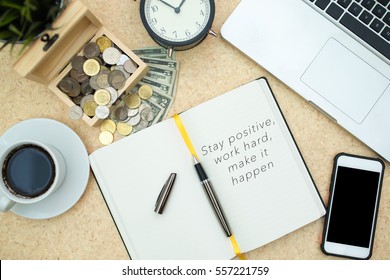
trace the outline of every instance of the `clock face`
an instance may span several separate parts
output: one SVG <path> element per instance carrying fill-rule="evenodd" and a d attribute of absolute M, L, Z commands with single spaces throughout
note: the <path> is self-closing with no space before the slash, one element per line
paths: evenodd
<path fill-rule="evenodd" d="M 145 0 L 141 2 L 141 17 L 144 24 L 150 35 L 159 43 L 169 47 L 172 46 L 183 46 L 195 44 L 205 37 L 211 27 L 215 12 L 214 1 L 206 0 Z"/>

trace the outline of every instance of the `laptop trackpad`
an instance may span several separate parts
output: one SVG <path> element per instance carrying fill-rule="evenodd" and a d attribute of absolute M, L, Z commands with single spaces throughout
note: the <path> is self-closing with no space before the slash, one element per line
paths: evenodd
<path fill-rule="evenodd" d="M 389 85 L 390 81 L 384 76 L 336 40 L 331 37 L 311 64 L 300 79 L 307 85 L 332 104 L 356 122 L 361 123 Z"/>

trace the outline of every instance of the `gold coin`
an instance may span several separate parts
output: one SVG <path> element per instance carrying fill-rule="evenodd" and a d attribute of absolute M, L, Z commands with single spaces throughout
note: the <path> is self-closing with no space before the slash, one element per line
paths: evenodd
<path fill-rule="evenodd" d="M 108 145 L 112 143 L 114 139 L 114 137 L 112 133 L 108 131 L 102 131 L 99 135 L 99 142 L 104 145 Z"/>
<path fill-rule="evenodd" d="M 91 117 L 95 116 L 95 111 L 98 106 L 99 105 L 92 100 L 86 101 L 82 108 L 85 114 Z"/>
<path fill-rule="evenodd" d="M 95 59 L 89 59 L 85 61 L 83 65 L 83 71 L 89 76 L 94 76 L 99 73 L 100 69 L 100 65 L 98 61 Z"/>
<path fill-rule="evenodd" d="M 103 36 L 99 37 L 96 41 L 96 42 L 99 47 L 101 53 L 103 53 L 105 49 L 106 49 L 112 46 L 112 41 L 108 38 L 106 36 Z"/>
<path fill-rule="evenodd" d="M 135 109 L 139 107 L 141 103 L 141 99 L 138 94 L 134 93 L 131 93 L 126 97 L 125 102 L 126 106 L 131 109 Z"/>
<path fill-rule="evenodd" d="M 143 85 L 138 89 L 138 93 L 140 97 L 140 98 L 144 99 L 148 99 L 152 96 L 153 92 L 153 90 L 151 86 L 147 85 Z"/>
<path fill-rule="evenodd" d="M 94 94 L 94 101 L 99 105 L 106 105 L 110 102 L 111 96 L 109 92 L 107 90 L 103 89 L 98 89 Z"/>
<path fill-rule="evenodd" d="M 100 125 L 100 130 L 103 131 L 108 131 L 112 133 L 114 133 L 116 130 L 116 125 L 114 121 L 109 119 L 107 119 L 103 121 Z"/>
<path fill-rule="evenodd" d="M 132 132 L 133 128 L 132 126 L 124 122 L 119 122 L 117 125 L 117 130 L 120 135 L 126 136 L 130 134 Z"/>

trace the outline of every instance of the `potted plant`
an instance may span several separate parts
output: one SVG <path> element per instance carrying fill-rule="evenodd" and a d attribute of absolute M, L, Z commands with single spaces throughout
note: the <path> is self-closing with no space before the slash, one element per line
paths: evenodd
<path fill-rule="evenodd" d="M 21 52 L 34 40 L 40 37 L 40 36 L 46 29 L 50 29 L 53 21 L 64 7 L 64 0 L 0 0 L 0 39 L 3 43 L 0 47 L 0 51 L 8 45 L 11 45 L 11 51 L 15 44 L 23 44 Z"/>

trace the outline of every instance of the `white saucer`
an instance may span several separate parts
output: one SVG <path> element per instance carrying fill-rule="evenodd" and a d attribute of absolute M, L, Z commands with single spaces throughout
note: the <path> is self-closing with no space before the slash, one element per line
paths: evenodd
<path fill-rule="evenodd" d="M 67 169 L 64 181 L 60 187 L 52 194 L 43 200 L 32 204 L 17 204 L 10 210 L 15 213 L 26 218 L 37 219 L 45 219 L 57 216 L 67 211 L 80 199 L 86 188 L 90 173 L 88 154 L 83 143 L 77 134 L 67 126 L 57 121 L 49 119 L 31 119 L 20 122 L 9 129 L 1 136 L 0 141 L 4 141 L 6 144 L 25 139 L 40 141 L 47 144 L 51 145 L 61 152 L 65 160 Z"/>

